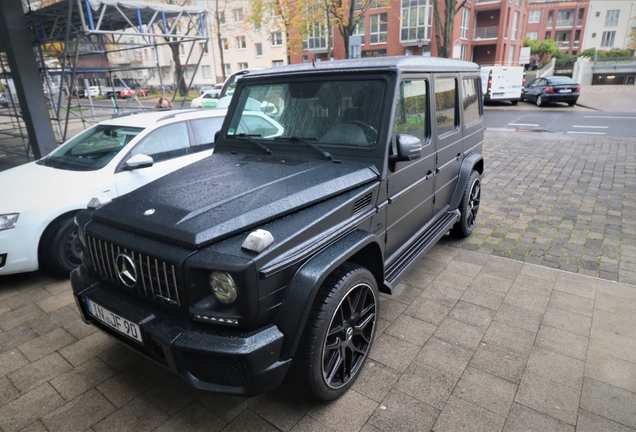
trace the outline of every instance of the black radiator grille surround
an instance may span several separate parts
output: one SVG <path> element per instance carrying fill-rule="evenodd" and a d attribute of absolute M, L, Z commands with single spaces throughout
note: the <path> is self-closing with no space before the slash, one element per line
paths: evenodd
<path fill-rule="evenodd" d="M 177 278 L 177 271 L 174 265 L 148 255 L 144 255 L 136 251 L 118 246 L 111 243 L 91 236 L 87 236 L 87 242 L 90 255 L 95 271 L 104 278 L 127 290 L 140 294 L 164 304 L 175 306 L 181 306 Z M 137 278 L 136 284 L 131 287 L 123 283 L 119 276 L 119 270 L 117 266 L 117 257 L 120 253 L 126 255 L 135 263 Z"/>

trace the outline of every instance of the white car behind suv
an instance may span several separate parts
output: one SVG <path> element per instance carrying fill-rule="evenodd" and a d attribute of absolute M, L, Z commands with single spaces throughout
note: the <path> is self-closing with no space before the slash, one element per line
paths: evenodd
<path fill-rule="evenodd" d="M 81 262 L 76 228 L 73 220 L 76 212 L 84 208 L 92 197 L 111 199 L 127 193 L 171 172 L 211 155 L 213 151 L 215 134 L 220 128 L 227 110 L 177 110 L 137 114 L 107 120 L 80 133 L 40 160 L 0 172 L 0 275 L 32 271 L 43 267 L 52 273 L 68 275 Z"/>

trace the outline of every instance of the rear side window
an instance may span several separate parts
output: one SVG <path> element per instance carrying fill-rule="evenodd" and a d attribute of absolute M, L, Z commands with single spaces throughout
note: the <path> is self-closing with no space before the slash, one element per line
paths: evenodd
<path fill-rule="evenodd" d="M 394 143 L 396 134 L 409 134 L 418 137 L 422 142 L 426 142 L 428 136 L 427 115 L 427 80 L 411 80 L 401 82 L 400 84 L 398 97 L 394 119 L 393 132 L 393 141 Z"/>
<path fill-rule="evenodd" d="M 457 82 L 455 78 L 441 78 L 435 80 L 436 121 L 437 129 L 437 135 L 440 136 L 457 128 L 456 109 Z"/>
<path fill-rule="evenodd" d="M 193 120 L 191 122 L 193 133 L 194 142 L 193 143 L 192 151 L 200 151 L 215 147 L 214 146 L 214 139 L 216 132 L 220 130 L 224 119 L 224 117 L 213 117 L 201 119 Z"/>
<path fill-rule="evenodd" d="M 187 126 L 185 122 L 179 122 L 159 128 L 148 135 L 132 150 L 131 155 L 144 154 L 152 157 L 155 163 L 156 162 L 172 159 L 189 153 L 190 144 Z"/>
<path fill-rule="evenodd" d="M 467 78 L 463 80 L 463 100 L 464 124 L 468 125 L 478 120 L 481 116 L 478 93 L 479 90 L 477 78 Z"/>

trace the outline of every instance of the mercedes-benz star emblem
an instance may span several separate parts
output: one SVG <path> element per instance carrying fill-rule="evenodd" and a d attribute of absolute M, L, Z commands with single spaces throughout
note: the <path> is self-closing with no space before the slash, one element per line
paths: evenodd
<path fill-rule="evenodd" d="M 128 256 L 124 254 L 119 254 L 116 258 L 116 264 L 118 273 L 118 277 L 121 282 L 126 286 L 131 288 L 135 286 L 137 282 L 137 270 L 134 261 Z"/>

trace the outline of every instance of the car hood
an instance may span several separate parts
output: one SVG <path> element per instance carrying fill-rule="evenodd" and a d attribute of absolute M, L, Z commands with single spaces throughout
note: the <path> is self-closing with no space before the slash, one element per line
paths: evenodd
<path fill-rule="evenodd" d="M 95 176 L 95 172 L 82 172 L 57 169 L 40 165 L 34 162 L 26 164 L 0 172 L 0 214 L 8 212 L 23 212 L 33 207 L 69 194 L 90 183 Z"/>
<path fill-rule="evenodd" d="M 198 248 L 285 215 L 374 180 L 380 176 L 374 166 L 348 162 L 336 163 L 325 160 L 298 160 L 228 154 L 217 154 L 157 180 L 97 210 L 92 217 L 95 221 L 191 248 Z"/>

